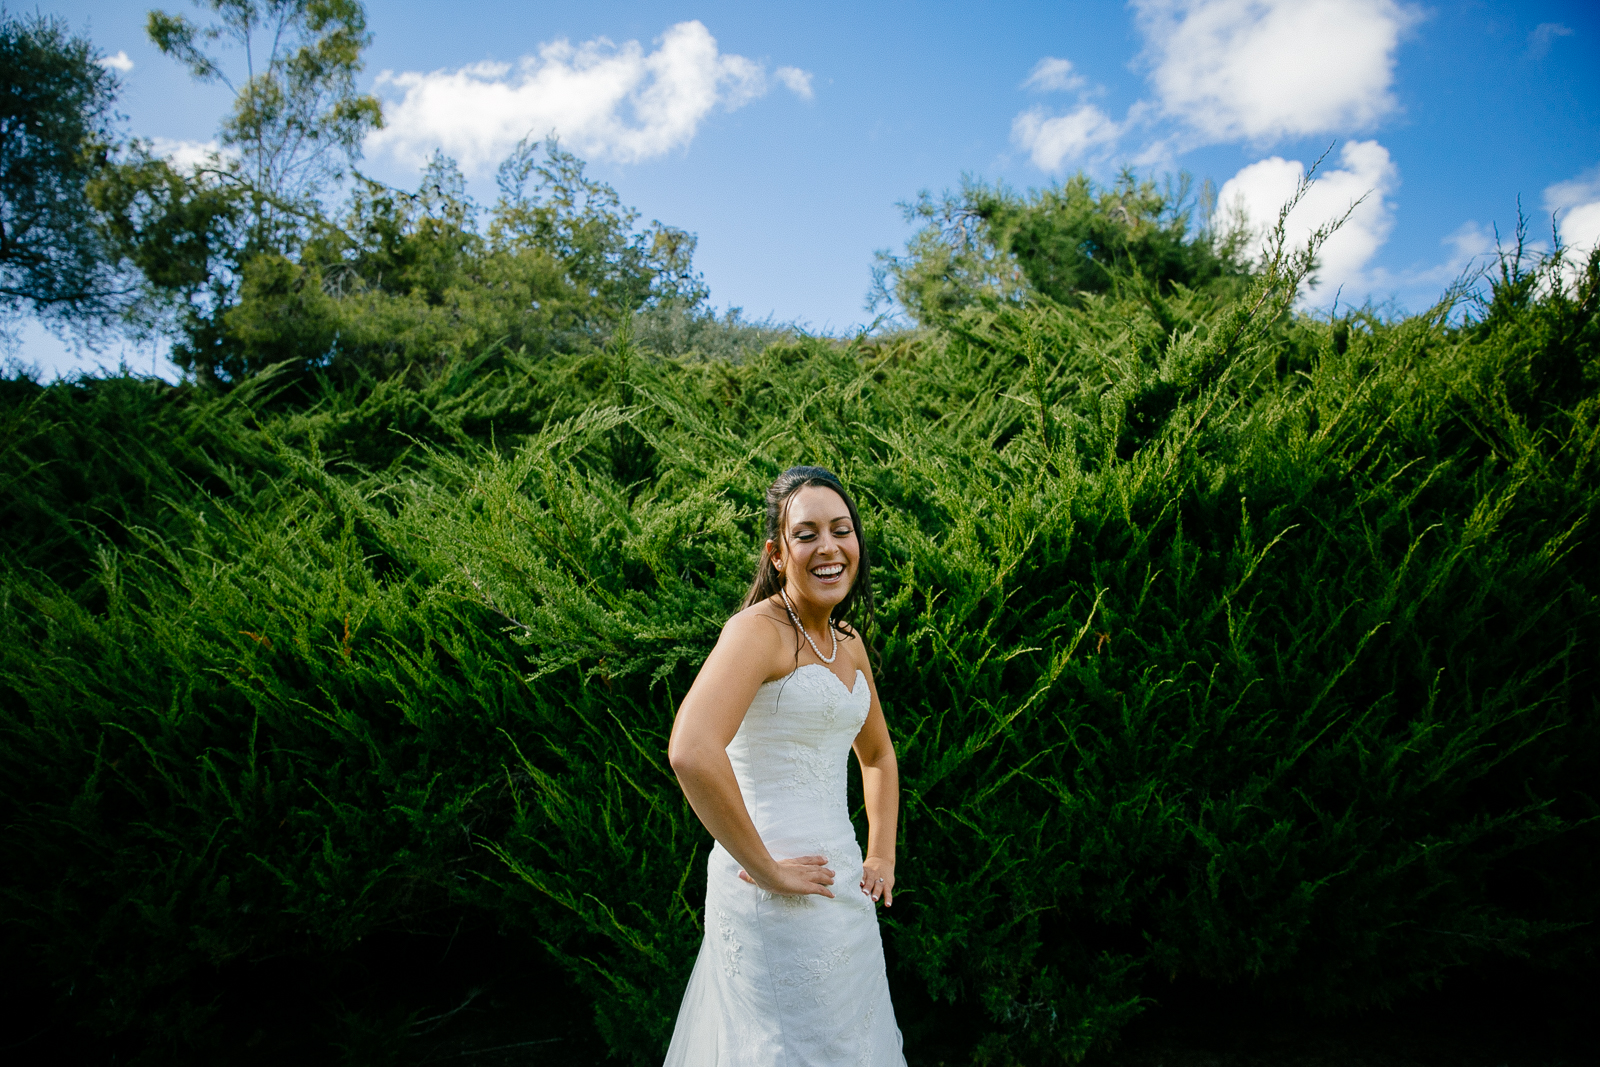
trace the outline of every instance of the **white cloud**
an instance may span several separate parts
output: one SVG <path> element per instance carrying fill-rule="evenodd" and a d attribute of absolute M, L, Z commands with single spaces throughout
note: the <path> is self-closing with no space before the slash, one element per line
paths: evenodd
<path fill-rule="evenodd" d="M 470 172 L 494 165 L 521 137 L 555 132 L 581 154 L 624 162 L 647 160 L 686 146 L 714 107 L 732 111 L 763 95 L 769 87 L 764 66 L 739 55 L 720 53 L 715 39 L 700 21 L 685 21 L 668 28 L 650 53 L 636 40 L 617 45 L 603 37 L 577 45 L 563 39 L 545 44 L 515 64 L 481 62 L 452 71 L 380 73 L 377 86 L 399 91 L 400 97 L 385 104 L 386 127 L 369 135 L 366 147 L 418 163 L 440 147 Z M 799 96 L 810 96 L 810 74 L 789 66 L 775 76 Z"/>
<path fill-rule="evenodd" d="M 1013 122 L 1012 137 L 1015 143 L 1029 152 L 1035 165 L 1046 171 L 1058 170 L 1066 160 L 1079 160 L 1096 148 L 1114 142 L 1121 132 L 1120 127 L 1098 108 L 1089 104 L 1081 104 L 1069 114 L 1051 117 L 1043 107 L 1035 107 L 1018 114 Z"/>
<path fill-rule="evenodd" d="M 1151 81 L 1164 111 L 1213 141 L 1258 140 L 1352 130 L 1369 126 L 1398 106 L 1391 90 L 1397 50 L 1403 32 L 1420 18 L 1418 10 L 1393 0 L 1133 0 L 1147 46 L 1142 58 L 1151 67 Z"/>
<path fill-rule="evenodd" d="M 1543 198 L 1545 209 L 1555 212 L 1585 204 L 1600 199 L 1600 163 L 1576 178 L 1552 184 L 1544 192 Z"/>
<path fill-rule="evenodd" d="M 1561 231 L 1563 243 L 1574 251 L 1586 254 L 1600 244 L 1600 201 L 1576 206 L 1568 211 L 1562 221 Z"/>
<path fill-rule="evenodd" d="M 1387 150 L 1376 141 L 1346 142 L 1341 153 L 1341 169 L 1318 172 L 1314 183 L 1287 219 L 1286 233 L 1291 245 L 1302 244 L 1315 228 L 1344 214 L 1353 202 L 1365 196 L 1342 227 L 1321 247 L 1317 289 L 1327 293 L 1362 286 L 1365 267 L 1385 241 L 1393 223 L 1393 212 L 1387 197 L 1398 185 L 1398 173 Z M 1222 186 L 1218 202 L 1224 211 L 1242 211 L 1255 232 L 1253 251 L 1259 255 L 1284 203 L 1288 202 L 1305 170 L 1302 162 L 1273 157 L 1248 165 Z"/>
<path fill-rule="evenodd" d="M 1493 232 L 1475 221 L 1468 221 L 1440 242 L 1452 248 L 1453 253 L 1438 270 L 1447 273 L 1449 278 L 1454 278 L 1475 262 L 1494 254 L 1497 249 L 1497 240 Z"/>
<path fill-rule="evenodd" d="M 1345 288 L 1344 299 L 1350 303 L 1360 303 L 1365 296 L 1392 297 L 1405 306 L 1415 308 L 1428 306 L 1438 299 L 1452 283 L 1493 259 L 1497 249 L 1497 239 L 1492 230 L 1474 221 L 1467 221 L 1439 242 L 1449 250 L 1443 260 L 1429 265 L 1415 265 L 1396 270 L 1378 266 L 1364 273 L 1360 289 Z"/>
<path fill-rule="evenodd" d="M 1347 133 L 1371 126 L 1398 106 L 1392 90 L 1397 51 L 1404 32 L 1422 17 L 1420 9 L 1402 0 L 1129 0 L 1146 45 L 1139 58 L 1148 69 L 1153 98 L 1135 102 L 1119 123 L 1088 102 L 1095 94 L 1068 60 L 1050 56 L 1040 59 L 1021 88 L 1039 91 L 1078 90 L 1078 108 L 1058 117 L 1037 106 L 1014 117 L 1012 140 L 1028 150 L 1037 166 L 1050 171 L 1103 150 L 1132 130 L 1144 130 L 1145 145 L 1126 155 L 1138 166 L 1170 165 L 1175 156 L 1206 143 L 1261 142 L 1283 137 Z"/>
<path fill-rule="evenodd" d="M 813 74 L 792 66 L 779 67 L 773 75 L 790 90 L 802 99 L 810 100 L 814 96 L 812 84 Z"/>
<path fill-rule="evenodd" d="M 1544 191 L 1544 207 L 1555 216 L 1563 244 L 1577 252 L 1586 254 L 1600 243 L 1600 164 L 1576 178 L 1553 184 Z"/>
<path fill-rule="evenodd" d="M 1042 91 L 1069 91 L 1079 88 L 1085 84 L 1085 79 L 1080 75 L 1073 73 L 1071 62 L 1065 59 L 1050 57 L 1045 57 L 1038 62 L 1027 79 L 1023 82 L 1022 87 Z"/>
<path fill-rule="evenodd" d="M 124 73 L 130 72 L 134 68 L 134 64 L 124 50 L 120 50 L 114 55 L 101 57 L 97 62 L 101 66 Z"/>
<path fill-rule="evenodd" d="M 221 145 L 215 140 L 203 142 L 155 137 L 149 143 L 152 153 L 167 159 L 180 170 L 191 170 L 208 162 L 213 158 L 222 154 Z"/>
<path fill-rule="evenodd" d="M 1575 31 L 1562 23 L 1540 23 L 1528 36 L 1527 57 L 1536 60 L 1543 59 L 1549 52 L 1555 38 L 1573 35 Z"/>

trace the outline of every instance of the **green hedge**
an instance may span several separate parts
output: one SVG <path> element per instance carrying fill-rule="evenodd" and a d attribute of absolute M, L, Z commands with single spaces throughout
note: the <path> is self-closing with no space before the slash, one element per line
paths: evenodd
<path fill-rule="evenodd" d="M 778 344 L 739 364 L 658 357 L 619 337 L 604 355 L 536 361 L 494 350 L 428 379 L 325 388 L 267 373 L 225 397 L 124 378 L 5 383 L 3 614 L 0 618 L 0 864 L 8 957 L 47 975 L 68 1018 L 124 1037 L 157 1062 L 213 1056 L 229 992 L 198 979 L 233 961 L 289 958 L 314 972 L 378 933 L 490 924 L 566 970 L 615 1056 L 640 1065 L 659 1060 L 698 942 L 706 837 L 662 757 L 674 706 L 748 582 L 763 486 L 793 462 L 827 464 L 858 491 L 879 563 L 878 678 L 903 773 L 902 888 L 884 926 L 912 1062 L 936 1046 L 988 1064 L 1073 1062 L 1182 979 L 1342 1012 L 1380 1004 L 1516 957 L 1555 972 L 1592 973 L 1597 945 L 1600 572 L 1600 269 L 1507 271 L 1465 318 L 1275 317 L 1290 294 L 1270 275 L 1235 305 L 1127 286 L 1074 307 L 972 310 L 936 333 Z"/>

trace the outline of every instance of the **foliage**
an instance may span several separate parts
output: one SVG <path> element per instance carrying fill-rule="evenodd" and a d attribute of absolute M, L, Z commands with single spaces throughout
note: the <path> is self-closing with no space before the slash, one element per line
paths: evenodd
<path fill-rule="evenodd" d="M 88 39 L 73 36 L 63 19 L 40 15 L 16 16 L 0 7 L 0 318 L 30 312 L 59 327 L 74 328 L 91 338 L 115 316 L 124 284 L 102 244 L 86 191 L 113 136 L 112 109 L 119 86 L 113 73 L 98 62 L 99 53 Z"/>
<path fill-rule="evenodd" d="M 1277 257 L 1242 290 L 1133 279 L 1059 301 L 971 303 L 925 331 L 843 342 L 789 338 L 731 362 L 641 349 L 626 317 L 603 350 L 482 344 L 391 376 L 264 368 L 226 394 L 124 378 L 5 383 L 0 621 L 0 860 L 8 952 L 49 976 L 65 1017 L 140 1045 L 150 1063 L 251 1057 L 220 1022 L 240 994 L 217 976 L 290 959 L 309 982 L 381 932 L 494 928 L 560 967 L 583 991 L 615 1056 L 657 1063 L 696 949 L 706 840 L 662 758 L 673 709 L 747 583 L 765 482 L 794 461 L 826 463 L 858 491 L 880 566 L 879 678 L 903 773 L 902 887 L 883 926 L 911 1062 L 1075 1062 L 1179 981 L 1348 1012 L 1515 960 L 1567 976 L 1594 971 L 1600 733 L 1595 691 L 1600 460 L 1600 257 L 1578 272 L 1511 253 L 1479 303 L 1393 321 L 1365 312 L 1326 322 L 1289 313 L 1310 258 Z M 456 269 L 447 181 L 431 206 L 416 200 L 387 253 L 413 292 Z"/>
<path fill-rule="evenodd" d="M 497 344 L 534 355 L 592 350 L 620 324 L 648 308 L 680 332 L 704 321 L 705 282 L 693 268 L 694 235 L 656 221 L 645 227 L 612 187 L 585 175 L 585 164 L 555 141 L 522 140 L 498 170 L 499 198 L 487 215 L 469 198 L 454 162 L 436 153 L 414 195 L 354 173 L 343 208 L 330 207 L 345 164 L 358 159 L 362 134 L 382 123 L 377 101 L 353 90 L 369 35 L 359 0 L 196 0 L 217 18 L 204 28 L 181 16 L 151 11 L 147 31 L 161 50 L 183 62 L 197 79 L 225 83 L 237 95 L 221 131 L 224 148 L 199 166 L 180 167 L 134 140 L 106 159 L 87 188 L 108 263 L 132 269 L 143 281 L 139 298 L 125 309 L 126 322 L 139 334 L 176 336 L 170 357 L 194 381 L 222 391 L 277 363 L 349 378 L 428 372 Z M 229 78 L 219 42 L 242 49 L 246 78 Z M 734 336 L 731 323 L 692 332 L 712 339 Z"/>
<path fill-rule="evenodd" d="M 147 34 L 161 51 L 183 63 L 198 81 L 222 83 L 235 93 L 233 109 L 221 126 L 222 143 L 237 152 L 237 176 L 247 184 L 252 217 L 251 238 L 257 252 L 285 247 L 284 229 L 294 231 L 300 219 L 290 204 L 303 210 L 342 172 L 342 162 L 359 158 L 362 136 L 383 123 L 377 98 L 356 93 L 353 81 L 362 68 L 361 51 L 371 41 L 361 0 L 194 0 L 214 13 L 217 21 L 202 28 L 181 15 L 151 10 L 147 20 Z M 245 79 L 229 78 L 222 56 L 204 47 L 222 40 L 243 51 Z"/>
<path fill-rule="evenodd" d="M 220 317 L 235 300 L 241 249 L 247 247 L 248 210 L 239 186 L 218 179 L 214 172 L 201 167 L 185 171 L 153 153 L 149 144 L 134 140 L 95 175 L 86 189 L 110 258 L 137 273 L 137 295 L 124 309 L 124 326 L 137 336 L 176 334 L 170 358 L 186 372 L 211 385 L 228 380 L 230 360 Z"/>
<path fill-rule="evenodd" d="M 494 247 L 511 252 L 533 249 L 548 251 L 559 260 L 570 283 L 601 306 L 631 310 L 650 304 L 698 305 L 708 294 L 702 278 L 693 272 L 692 259 L 697 239 L 682 230 L 656 222 L 636 234 L 637 210 L 623 206 L 614 188 L 585 176 L 583 161 L 561 148 L 554 137 L 544 144 L 524 138 L 499 168 L 497 180 L 501 195 L 489 231 Z"/>
<path fill-rule="evenodd" d="M 583 162 L 553 142 L 521 144 L 501 169 L 502 195 L 490 212 L 487 233 L 479 231 L 477 209 L 452 161 L 436 155 L 414 195 L 362 180 L 339 227 L 327 226 L 296 257 L 262 255 L 245 264 L 238 302 L 223 315 L 224 369 L 231 380 L 284 361 L 385 376 L 407 368 L 429 368 L 497 344 L 535 354 L 592 349 L 618 322 L 645 307 L 694 309 L 706 295 L 703 284 L 691 269 L 694 236 L 660 223 L 636 230 L 637 212 L 622 206 L 614 188 L 585 176 Z"/>
<path fill-rule="evenodd" d="M 797 340 L 801 335 L 796 327 L 778 324 L 770 318 L 759 322 L 744 320 L 741 308 L 729 308 L 719 317 L 715 310 L 702 305 L 688 306 L 676 301 L 643 308 L 635 315 L 631 329 L 639 346 L 662 356 L 738 363 L 757 356 L 772 344 Z"/>
<path fill-rule="evenodd" d="M 271 290 L 285 260 L 294 261 L 306 243 L 329 230 L 322 202 L 359 154 L 362 135 L 382 122 L 377 99 L 356 93 L 353 79 L 362 67 L 361 52 L 370 41 L 360 0 L 195 0 L 217 17 L 207 27 L 161 11 L 149 12 L 147 31 L 159 49 L 183 63 L 198 80 L 220 82 L 235 92 L 234 106 L 221 127 L 222 149 L 197 166 L 182 167 L 154 154 L 149 144 L 134 140 L 110 154 L 87 188 L 108 262 L 130 268 L 140 278 L 138 297 L 123 308 L 125 322 L 136 334 L 175 336 L 171 357 L 182 369 L 210 387 L 224 387 L 258 368 L 228 320 L 248 288 Z M 219 42 L 243 50 L 244 78 L 230 77 Z"/>
<path fill-rule="evenodd" d="M 247 189 L 203 169 L 185 173 L 137 143 L 91 187 L 104 231 L 148 283 L 147 324 L 169 321 L 180 335 L 172 360 L 209 387 L 226 387 L 279 362 L 349 376 L 387 376 L 409 368 L 424 373 L 497 344 L 534 353 L 592 351 L 622 320 L 650 308 L 681 332 L 704 320 L 705 285 L 692 266 L 695 236 L 657 221 L 644 228 L 611 186 L 586 176 L 584 163 L 554 141 L 521 143 L 500 169 L 501 196 L 486 216 L 468 196 L 455 162 L 436 154 L 414 194 L 357 175 L 341 218 L 306 213 L 303 238 L 286 251 L 255 248 L 249 236 Z M 737 326 L 731 321 L 694 334 L 720 338 Z"/>
<path fill-rule="evenodd" d="M 942 323 L 966 308 L 983 305 L 1017 305 L 1039 296 L 1070 305 L 1086 294 L 1103 293 L 1133 277 L 1167 294 L 1177 287 L 1238 293 L 1247 274 L 1243 255 L 1247 234 L 1237 227 L 1215 232 L 1211 227 L 1215 196 L 1208 185 L 1201 193 L 1202 223 L 1195 229 L 1187 175 L 1161 189 L 1125 170 L 1113 186 L 1099 189 L 1081 172 L 1066 182 L 1020 195 L 1009 189 L 964 178 L 959 194 L 947 192 L 937 200 L 925 191 L 914 202 L 901 205 L 907 222 L 922 223 L 903 256 L 879 252 L 872 303 L 876 308 L 898 304 L 920 324 Z"/>

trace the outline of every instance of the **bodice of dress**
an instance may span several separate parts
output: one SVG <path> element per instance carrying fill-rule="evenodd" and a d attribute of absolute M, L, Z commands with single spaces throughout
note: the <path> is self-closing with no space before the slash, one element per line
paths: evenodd
<path fill-rule="evenodd" d="M 871 698 L 864 674 L 857 670 L 853 688 L 847 688 L 828 666 L 816 663 L 803 665 L 783 678 L 762 684 L 727 751 L 746 805 L 757 828 L 772 855 L 780 859 L 820 851 L 825 854 L 847 842 L 857 848 L 847 806 L 847 755 L 867 716 Z"/>

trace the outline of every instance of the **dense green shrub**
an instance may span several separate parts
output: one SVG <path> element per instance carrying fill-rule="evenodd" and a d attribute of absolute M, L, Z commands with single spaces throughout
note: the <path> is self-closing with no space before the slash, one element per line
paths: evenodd
<path fill-rule="evenodd" d="M 48 974 L 71 1018 L 104 1032 L 135 1034 L 154 1061 L 216 1054 L 216 968 L 231 960 L 302 959 L 308 974 L 377 932 L 489 924 L 542 950 L 582 988 L 615 1055 L 641 1065 L 659 1058 L 694 954 L 706 839 L 662 759 L 673 708 L 746 585 L 764 484 L 791 462 L 826 463 L 859 491 L 881 569 L 878 678 L 903 767 L 902 891 L 884 926 L 912 1062 L 937 1047 L 989 1064 L 1074 1061 L 1182 978 L 1338 1012 L 1389 1002 L 1457 973 L 1519 959 L 1565 974 L 1593 970 L 1600 723 L 1592 678 L 1600 629 L 1594 520 L 1600 496 L 1600 259 L 1569 285 L 1558 268 L 1510 266 L 1466 316 L 1283 318 L 1293 280 L 1268 272 L 1234 303 L 1132 282 L 1074 300 L 961 309 L 942 330 L 842 343 L 795 338 L 737 362 L 660 357 L 619 334 L 604 353 L 532 356 L 491 348 L 432 373 L 280 393 L 270 371 L 224 397 L 119 378 L 5 386 L 4 596 L 0 618 L 0 791 L 7 953 Z"/>

